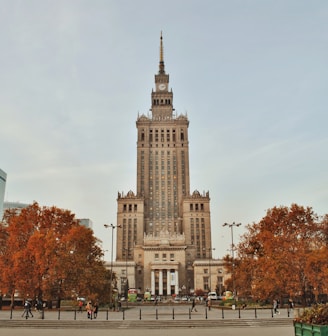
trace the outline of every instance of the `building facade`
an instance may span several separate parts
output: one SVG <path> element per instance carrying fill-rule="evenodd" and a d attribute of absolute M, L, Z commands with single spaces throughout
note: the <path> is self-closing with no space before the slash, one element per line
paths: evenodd
<path fill-rule="evenodd" d="M 194 275 L 194 264 L 196 260 L 212 260 L 211 231 L 210 202 L 209 192 L 190 191 L 189 148 L 189 138 L 188 133 L 189 121 L 187 115 L 179 114 L 175 111 L 173 103 L 173 93 L 169 83 L 169 76 L 165 71 L 163 47 L 163 40 L 161 35 L 160 40 L 159 68 L 155 78 L 154 88 L 151 93 L 151 108 L 148 114 L 138 115 L 136 123 L 137 133 L 137 183 L 136 192 L 130 191 L 126 194 L 119 193 L 117 200 L 117 238 L 115 270 L 119 271 L 118 278 L 124 273 L 127 278 L 131 277 L 130 284 L 134 280 L 135 287 L 142 293 L 149 291 L 154 295 L 178 295 L 187 287 L 190 292 L 205 284 L 198 284 Z M 122 265 L 122 270 L 118 270 L 116 265 Z"/>
<path fill-rule="evenodd" d="M 4 171 L 0 169 L 0 219 L 1 221 L 3 217 L 4 205 L 5 192 L 6 184 L 7 175 Z"/>

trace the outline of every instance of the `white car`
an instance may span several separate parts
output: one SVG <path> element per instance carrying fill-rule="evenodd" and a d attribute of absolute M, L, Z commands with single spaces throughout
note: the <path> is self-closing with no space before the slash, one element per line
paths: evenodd
<path fill-rule="evenodd" d="M 209 292 L 208 294 L 208 298 L 210 298 L 212 300 L 218 300 L 218 296 L 216 292 Z"/>

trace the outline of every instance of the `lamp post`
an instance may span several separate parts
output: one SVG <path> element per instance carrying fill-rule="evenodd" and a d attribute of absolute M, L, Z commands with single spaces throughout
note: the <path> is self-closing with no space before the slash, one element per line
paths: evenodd
<path fill-rule="evenodd" d="M 124 247 L 125 255 L 125 277 L 126 275 L 125 284 L 125 291 L 126 305 L 128 308 L 128 290 L 129 286 L 128 277 L 128 272 L 127 261 L 129 249 L 125 248 Z"/>
<path fill-rule="evenodd" d="M 211 283 L 211 263 L 212 255 L 211 251 L 213 251 L 216 249 L 214 248 L 209 248 L 209 292 L 213 291 L 212 290 Z"/>
<path fill-rule="evenodd" d="M 113 279 L 113 232 L 116 227 L 122 227 L 119 225 L 116 226 L 112 224 L 104 224 L 105 229 L 109 228 L 113 229 L 111 231 L 111 265 L 110 282 L 110 308 L 112 308 L 112 291 L 113 287 L 112 283 Z"/>
<path fill-rule="evenodd" d="M 235 286 L 234 269 L 234 249 L 233 232 L 233 227 L 237 227 L 241 226 L 241 223 L 236 223 L 234 222 L 230 224 L 229 223 L 225 223 L 224 222 L 223 227 L 228 226 L 231 230 L 231 248 L 232 266 L 232 279 L 233 295 L 235 301 Z"/>

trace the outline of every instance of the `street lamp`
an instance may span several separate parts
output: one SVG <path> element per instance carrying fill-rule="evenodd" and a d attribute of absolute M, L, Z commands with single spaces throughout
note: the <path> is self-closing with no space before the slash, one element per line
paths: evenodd
<path fill-rule="evenodd" d="M 130 250 L 126 248 L 123 248 L 125 252 L 125 274 L 126 278 L 125 281 L 125 291 L 126 305 L 128 308 L 128 291 L 129 287 L 128 276 L 128 270 L 127 263 L 128 253 Z"/>
<path fill-rule="evenodd" d="M 121 227 L 121 225 L 114 226 L 113 224 L 104 224 L 105 229 L 110 228 L 112 229 L 111 234 L 111 265 L 110 282 L 110 308 L 112 308 L 112 293 L 113 285 L 112 287 L 113 275 L 113 232 L 116 227 Z"/>
<path fill-rule="evenodd" d="M 241 226 L 241 223 L 236 223 L 234 222 L 230 224 L 229 223 L 225 223 L 224 222 L 223 227 L 227 226 L 230 227 L 231 231 L 231 247 L 232 265 L 232 280 L 233 294 L 234 300 L 235 298 L 235 287 L 234 270 L 234 249 L 233 232 L 233 227 L 237 227 Z"/>
<path fill-rule="evenodd" d="M 209 292 L 213 291 L 212 290 L 211 283 L 211 263 L 212 255 L 211 251 L 213 251 L 216 249 L 214 248 L 209 248 L 210 253 L 209 254 L 209 281 L 210 279 L 209 284 Z"/>

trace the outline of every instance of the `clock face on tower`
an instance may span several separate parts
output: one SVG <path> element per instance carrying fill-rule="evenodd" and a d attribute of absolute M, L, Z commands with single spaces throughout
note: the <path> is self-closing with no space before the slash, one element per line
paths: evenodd
<path fill-rule="evenodd" d="M 165 90 L 166 89 L 166 85 L 165 84 L 161 84 L 158 86 L 159 90 Z"/>

